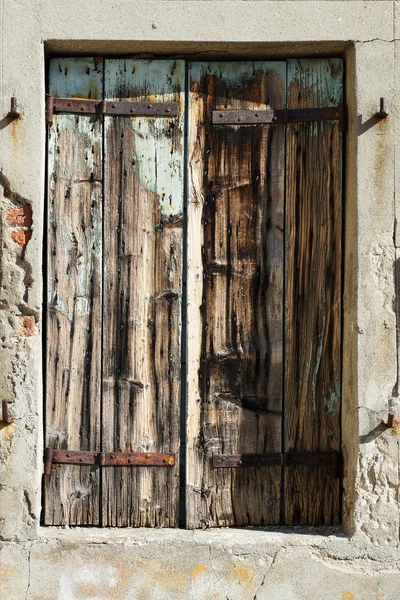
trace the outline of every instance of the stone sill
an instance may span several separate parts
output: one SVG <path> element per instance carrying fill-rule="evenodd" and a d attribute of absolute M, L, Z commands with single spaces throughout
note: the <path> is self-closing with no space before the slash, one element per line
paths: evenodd
<path fill-rule="evenodd" d="M 223 548 L 247 546 L 250 551 L 252 545 L 259 550 L 260 546 L 274 548 L 292 546 L 302 546 L 325 547 L 332 543 L 347 544 L 350 540 L 338 527 L 321 529 L 300 527 L 288 529 L 284 528 L 258 527 L 234 528 L 219 528 L 204 530 L 188 530 L 176 528 L 167 529 L 137 528 L 120 529 L 116 528 L 72 527 L 40 527 L 39 532 L 39 541 L 58 541 L 63 543 L 100 544 L 139 546 L 152 545 L 159 546 L 180 544 L 186 546 L 217 546 Z"/>

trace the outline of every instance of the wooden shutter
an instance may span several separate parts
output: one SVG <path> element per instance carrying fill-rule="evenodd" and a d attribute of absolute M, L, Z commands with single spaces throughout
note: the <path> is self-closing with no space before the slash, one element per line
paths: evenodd
<path fill-rule="evenodd" d="M 46 446 L 60 449 L 100 451 L 101 333 L 102 255 L 102 119 L 94 115 L 59 114 L 54 116 L 48 139 L 48 224 L 47 257 L 48 264 L 47 309 Z M 99 525 L 99 498 L 100 470 L 87 466 L 61 465 L 45 478 L 45 502 L 44 519 L 46 524 Z M 92 58 L 53 59 L 50 64 L 50 93 L 56 97 L 101 99 L 103 79 L 103 60 Z"/>
<path fill-rule="evenodd" d="M 282 416 L 283 261 L 285 132 L 283 127 L 215 127 L 211 121 L 212 109 L 259 109 L 284 107 L 286 95 L 286 63 L 245 63 L 193 63 L 189 70 L 190 84 L 188 246 L 188 405 L 187 520 L 189 527 L 201 527 L 279 523 L 281 476 L 280 467 L 252 467 L 240 469 L 212 469 L 212 455 L 220 454 L 280 452 Z"/>
<path fill-rule="evenodd" d="M 176 455 L 173 468 L 60 465 L 45 477 L 45 524 L 172 527 L 178 524 L 180 456 L 186 455 L 186 521 L 188 528 L 278 524 L 330 525 L 340 522 L 340 479 L 331 465 L 294 464 L 287 456 L 340 452 L 341 325 L 342 135 L 337 121 L 216 126 L 212 122 L 212 110 L 297 109 L 336 106 L 343 101 L 343 62 L 339 59 L 292 60 L 276 62 L 190 63 L 186 82 L 184 61 L 166 60 L 71 58 L 50 61 L 50 92 L 54 97 L 147 103 L 176 102 L 179 106 L 177 119 L 104 114 L 55 114 L 48 138 L 48 170 L 46 446 L 57 449 L 112 453 L 167 453 Z M 270 466 L 214 467 L 214 457 L 236 454 L 278 457 Z M 181 349 L 182 278 L 187 253 L 187 356 Z M 187 249 L 183 245 L 185 179 L 187 179 Z M 181 398 L 181 356 L 187 373 L 187 398 Z M 180 433 L 180 409 L 187 416 L 185 440 Z M 188 122 L 188 144 L 184 149 L 185 114 Z"/>
<path fill-rule="evenodd" d="M 286 197 L 285 372 L 285 452 L 340 451 L 341 335 L 341 242 L 342 220 L 342 137 L 338 121 L 291 124 L 287 126 Z M 327 525 L 339 523 L 340 482 L 331 466 L 290 466 L 285 471 L 285 520 L 286 524 Z M 343 101 L 343 64 L 341 59 L 301 60 L 288 60 L 288 109 L 327 106 L 336 106 Z"/>
<path fill-rule="evenodd" d="M 340 479 L 332 465 L 293 465 L 292 455 L 340 451 L 341 269 L 341 186 L 342 140 L 338 121 L 289 124 L 259 126 L 214 126 L 211 120 L 212 110 L 234 110 L 289 109 L 337 106 L 343 101 L 343 67 L 341 59 L 291 60 L 286 63 L 194 63 L 190 68 L 188 251 L 188 403 L 187 522 L 189 527 L 278 524 L 331 525 L 339 522 Z M 240 468 L 213 468 L 213 456 L 261 454 L 275 453 L 282 466 L 247 467 L 244 459 Z"/>
<path fill-rule="evenodd" d="M 179 484 L 182 241 L 183 219 L 183 138 L 185 69 L 183 61 L 106 60 L 103 81 L 103 59 L 53 59 L 50 69 L 50 93 L 56 97 L 102 99 L 103 84 L 106 100 L 141 102 L 175 102 L 179 104 L 179 118 L 106 116 L 71 114 L 55 115 L 49 137 L 48 288 L 46 446 L 68 450 L 90 450 L 96 452 L 164 452 L 175 454 L 175 467 L 111 467 L 62 465 L 46 477 L 45 523 L 126 526 L 176 526 L 178 522 Z M 104 122 L 104 189 L 102 170 L 102 144 Z"/>
<path fill-rule="evenodd" d="M 103 524 L 115 526 L 176 526 L 178 522 L 179 490 L 180 390 L 183 199 L 183 135 L 185 72 L 184 61 L 164 60 L 156 61 L 117 59 L 105 61 L 105 99 L 153 102 L 178 102 L 180 106 L 178 119 L 146 117 L 120 117 L 106 119 L 105 134 L 104 294 L 103 385 L 103 447 L 105 451 L 136 452 L 175 452 L 175 466 L 171 468 L 104 468 L 103 473 L 102 504 Z"/>

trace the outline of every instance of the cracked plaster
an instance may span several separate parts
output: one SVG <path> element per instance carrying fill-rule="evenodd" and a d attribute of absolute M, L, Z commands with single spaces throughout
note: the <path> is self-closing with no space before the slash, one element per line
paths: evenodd
<path fill-rule="evenodd" d="M 0 385 L 16 423 L 0 430 L 0 539 L 6 540 L 1 549 L 0 585 L 5 600 L 103 598 L 235 598 L 296 600 L 301 598 L 399 600 L 399 437 L 382 430 L 380 423 L 390 409 L 400 409 L 398 386 L 399 305 L 396 278 L 400 257 L 398 234 L 400 97 L 400 3 L 384 1 L 229 1 L 120 2 L 117 9 L 104 2 L 55 1 L 0 0 L 0 107 L 0 190 L 1 194 Z M 44 58 L 53 52 L 110 54 L 144 52 L 217 56 L 276 56 L 344 54 L 347 66 L 347 89 L 350 114 L 346 176 L 344 375 L 343 384 L 344 528 L 350 539 L 335 533 L 325 536 L 305 531 L 296 533 L 248 530 L 241 532 L 124 532 L 68 531 L 53 532 L 39 527 L 42 441 L 41 331 L 43 210 L 45 149 L 44 108 Z M 382 95 L 387 97 L 390 117 L 378 125 L 373 118 Z M 11 123 L 6 117 L 12 95 L 16 95 L 22 117 Z M 32 224 L 21 215 L 10 223 L 9 210 L 32 206 Z M 98 566 L 111 564 L 112 570 L 102 572 Z"/>

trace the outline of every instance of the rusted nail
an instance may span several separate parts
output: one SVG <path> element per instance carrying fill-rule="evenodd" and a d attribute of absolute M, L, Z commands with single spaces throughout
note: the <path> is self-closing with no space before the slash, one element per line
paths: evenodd
<path fill-rule="evenodd" d="M 165 464 L 169 461 L 165 458 L 163 460 L 164 465 Z"/>
<path fill-rule="evenodd" d="M 374 114 L 379 119 L 383 119 L 387 117 L 388 115 L 388 113 L 386 109 L 386 101 L 384 97 L 381 97 L 380 100 L 380 111 Z"/>
<path fill-rule="evenodd" d="M 388 429 L 392 429 L 397 426 L 397 421 L 395 413 L 391 412 L 389 412 L 387 421 L 381 421 L 382 425 L 383 425 Z"/>
<path fill-rule="evenodd" d="M 12 97 L 11 100 L 11 107 L 9 112 L 7 116 L 10 118 L 15 119 L 19 117 L 20 115 L 20 113 L 17 108 L 17 99 L 16 97 Z"/>

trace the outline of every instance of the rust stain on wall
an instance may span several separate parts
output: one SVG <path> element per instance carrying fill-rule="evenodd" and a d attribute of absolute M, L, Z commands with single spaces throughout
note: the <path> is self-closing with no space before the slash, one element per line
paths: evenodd
<path fill-rule="evenodd" d="M 192 579 L 196 579 L 197 577 L 203 573 L 205 573 L 207 570 L 206 566 L 203 564 L 199 564 L 201 565 L 197 565 L 193 570 L 192 575 Z"/>
<path fill-rule="evenodd" d="M 2 585 L 7 583 L 12 580 L 12 579 L 17 573 L 18 572 L 6 563 L 0 568 L 0 584 Z"/>
<path fill-rule="evenodd" d="M 249 571 L 248 567 L 238 567 L 240 568 L 236 568 L 233 572 L 234 575 L 237 580 L 243 583 L 252 583 L 254 579 L 254 574 L 253 574 Z"/>

